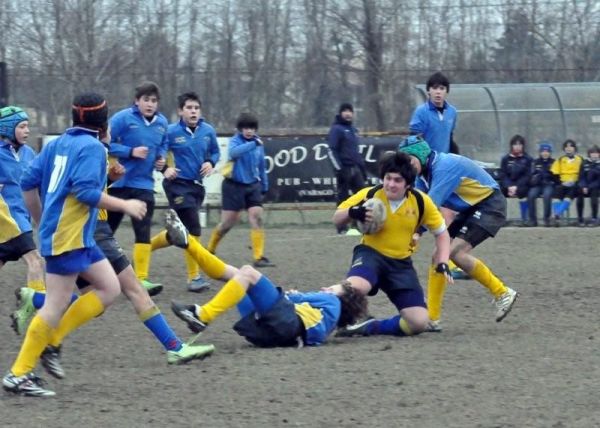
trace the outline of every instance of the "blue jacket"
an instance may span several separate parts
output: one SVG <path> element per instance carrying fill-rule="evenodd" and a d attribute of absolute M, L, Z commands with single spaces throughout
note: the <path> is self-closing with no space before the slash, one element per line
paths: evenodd
<path fill-rule="evenodd" d="M 440 113 L 432 102 L 428 100 L 427 102 L 417 107 L 413 113 L 410 122 L 409 127 L 411 134 L 422 134 L 424 138 L 428 143 L 432 150 L 442 153 L 449 153 L 451 138 L 457 123 L 457 111 L 455 107 L 447 102 L 444 102 L 443 113 Z"/>
<path fill-rule="evenodd" d="M 334 170 L 338 171 L 343 167 L 348 167 L 357 166 L 364 170 L 365 161 L 359 151 L 359 138 L 357 129 L 353 127 L 351 122 L 344 121 L 338 114 L 335 120 L 331 127 L 328 137 L 329 154 Z"/>
<path fill-rule="evenodd" d="M 558 183 L 560 178 L 551 172 L 551 167 L 555 160 L 552 158 L 544 159 L 539 157 L 533 160 L 532 171 L 530 182 L 530 186 L 540 186 L 553 185 Z"/>
<path fill-rule="evenodd" d="M 40 251 L 43 256 L 56 256 L 72 250 L 91 247 L 96 244 L 93 238 L 98 215 L 97 206 L 106 183 L 107 161 L 106 149 L 98 139 L 96 132 L 77 127 L 69 129 L 58 138 L 48 143 L 30 165 L 21 180 L 22 190 L 40 189 L 43 208 L 39 231 Z"/>
<path fill-rule="evenodd" d="M 533 160 L 526 152 L 522 155 L 524 156 L 516 157 L 510 154 L 507 154 L 502 158 L 499 173 L 500 181 L 502 188 L 507 188 L 511 186 L 528 186 L 530 181 L 532 165 Z"/>
<path fill-rule="evenodd" d="M 117 157 L 126 170 L 124 177 L 113 183 L 110 187 L 129 187 L 138 189 L 153 190 L 154 186 L 153 174 L 155 161 L 160 157 L 165 158 L 167 141 L 166 137 L 168 121 L 162 114 L 156 113 L 151 123 L 147 121 L 140 112 L 136 105 L 118 112 L 110 118 L 111 137 L 110 154 Z M 133 148 L 145 145 L 149 150 L 146 159 L 133 158 L 131 155 Z"/>
<path fill-rule="evenodd" d="M 432 152 L 429 158 L 425 172 L 417 178 L 416 188 L 428 194 L 437 207 L 445 207 L 460 213 L 468 210 L 491 195 L 494 191 L 499 189 L 498 183 L 482 168 L 469 158 L 453 154 Z"/>
<path fill-rule="evenodd" d="M 579 187 L 583 188 L 594 189 L 600 189 L 600 161 L 593 161 L 590 159 L 585 159 L 582 165 L 581 170 L 579 177 Z"/>
<path fill-rule="evenodd" d="M 202 177 L 200 174 L 200 168 L 204 162 L 209 161 L 214 167 L 220 158 L 220 153 L 215 130 L 211 125 L 201 119 L 198 124 L 193 133 L 182 120 L 178 122 L 169 125 L 167 133 L 167 148 L 169 152 L 169 165 L 179 169 L 178 178 L 202 182 Z M 171 156 L 172 154 L 172 166 L 171 163 Z"/>
<path fill-rule="evenodd" d="M 325 342 L 327 338 L 336 327 L 341 313 L 341 303 L 338 297 L 330 293 L 318 292 L 310 292 L 306 293 L 291 293 L 286 295 L 289 300 L 295 304 L 296 313 L 302 320 L 305 327 L 306 335 L 305 343 L 308 345 L 319 345 Z"/>
<path fill-rule="evenodd" d="M 23 199 L 20 185 L 22 174 L 36 154 L 29 146 L 21 146 L 17 152 L 14 147 L 10 142 L 0 139 L 0 243 L 6 242 L 24 233 L 31 231 L 30 216 Z"/>
<path fill-rule="evenodd" d="M 266 170 L 265 154 L 264 147 L 260 142 L 259 136 L 254 136 L 251 140 L 246 140 L 241 133 L 236 133 L 230 140 L 228 147 L 228 154 L 229 160 L 234 161 L 231 179 L 239 183 L 248 184 L 259 182 L 261 183 L 261 189 L 263 193 L 267 192 L 269 188 L 268 180 Z"/>

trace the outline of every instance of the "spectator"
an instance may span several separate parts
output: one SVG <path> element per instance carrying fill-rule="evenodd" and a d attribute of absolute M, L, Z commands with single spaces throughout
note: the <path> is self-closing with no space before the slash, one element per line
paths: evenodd
<path fill-rule="evenodd" d="M 539 143 L 539 157 L 533 161 L 533 165 L 528 196 L 529 220 L 528 226 L 537 226 L 537 212 L 536 199 L 541 195 L 543 199 L 544 213 L 543 215 L 544 227 L 550 227 L 551 204 L 555 186 L 559 178 L 550 171 L 554 161 L 552 157 L 552 144 L 546 140 Z"/>
<path fill-rule="evenodd" d="M 577 150 L 576 142 L 568 138 L 563 144 L 563 150 L 565 154 L 559 157 L 552 165 L 551 170 L 554 174 L 559 176 L 560 182 L 555 193 L 559 201 L 555 201 L 553 204 L 555 219 L 554 225 L 558 227 L 560 217 L 566 212 L 568 213 L 569 208 L 573 199 L 576 199 L 578 222 L 578 226 L 584 226 L 583 215 L 583 198 L 577 184 L 578 183 L 580 170 L 583 163 L 583 158 L 576 154 Z"/>
<path fill-rule="evenodd" d="M 505 197 L 515 197 L 519 199 L 519 203 L 521 218 L 524 226 L 527 222 L 528 205 L 527 198 L 531 173 L 532 158 L 525 151 L 526 142 L 525 138 L 517 134 L 512 137 L 510 141 L 510 151 L 502 159 L 499 173 L 500 179 L 501 190 Z"/>
<path fill-rule="evenodd" d="M 579 177 L 579 186 L 584 195 L 589 195 L 591 208 L 591 218 L 588 225 L 593 227 L 599 225 L 598 216 L 598 196 L 600 192 L 600 149 L 596 144 L 588 150 L 588 158 L 584 160 Z"/>

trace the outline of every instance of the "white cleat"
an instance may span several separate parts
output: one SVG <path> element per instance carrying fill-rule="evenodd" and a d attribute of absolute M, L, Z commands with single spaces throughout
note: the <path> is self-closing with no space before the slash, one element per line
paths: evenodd
<path fill-rule="evenodd" d="M 499 297 L 494 299 L 494 303 L 497 309 L 496 316 L 496 322 L 502 321 L 508 314 L 511 310 L 519 294 L 514 290 L 508 287 L 508 291 Z"/>

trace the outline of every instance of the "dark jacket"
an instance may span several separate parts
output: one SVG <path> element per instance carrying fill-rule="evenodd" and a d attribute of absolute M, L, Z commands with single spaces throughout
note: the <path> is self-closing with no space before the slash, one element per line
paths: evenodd
<path fill-rule="evenodd" d="M 600 161 L 595 162 L 589 159 L 585 159 L 581 167 L 579 178 L 579 187 L 583 188 L 594 189 L 600 189 Z"/>
<path fill-rule="evenodd" d="M 550 157 L 549 159 L 538 158 L 533 161 L 532 172 L 530 183 L 531 186 L 540 186 L 556 184 L 559 182 L 559 178 L 550 171 L 551 167 L 554 162 L 554 159 Z"/>
<path fill-rule="evenodd" d="M 531 167 L 533 160 L 526 152 L 523 156 L 517 157 L 507 154 L 502 158 L 499 173 L 500 183 L 503 188 L 507 188 L 511 186 L 528 186 L 531 178 Z"/>
<path fill-rule="evenodd" d="M 357 166 L 364 170 L 365 161 L 359 152 L 359 140 L 357 128 L 353 127 L 351 122 L 344 121 L 338 114 L 330 130 L 328 138 L 329 152 L 329 156 L 334 169 L 338 171 L 345 167 L 350 167 Z"/>

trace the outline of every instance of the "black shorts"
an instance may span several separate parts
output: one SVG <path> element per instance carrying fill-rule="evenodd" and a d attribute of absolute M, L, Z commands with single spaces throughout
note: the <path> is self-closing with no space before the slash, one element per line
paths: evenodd
<path fill-rule="evenodd" d="M 233 327 L 237 333 L 256 346 L 261 347 L 281 347 L 294 346 L 298 345 L 298 338 L 304 338 L 305 332 L 304 326 L 301 320 L 295 311 L 295 304 L 285 298 L 282 292 L 279 299 L 268 312 L 258 317 L 256 312 L 252 312 L 235 323 Z"/>
<path fill-rule="evenodd" d="M 117 197 L 121 199 L 137 199 L 145 202 L 149 207 L 150 203 L 153 207 L 155 202 L 154 194 L 154 190 L 132 188 L 130 187 L 115 188 L 109 187 L 108 190 L 108 194 L 112 196 Z"/>
<path fill-rule="evenodd" d="M 500 190 L 496 190 L 490 196 L 466 211 L 459 213 L 455 218 L 448 229 L 449 234 L 453 238 L 459 238 L 465 240 L 474 248 L 489 237 L 494 237 L 506 221 L 506 199 L 502 194 Z"/>
<path fill-rule="evenodd" d="M 113 233 L 106 221 L 98 221 L 94 234 L 94 239 L 97 245 L 111 265 L 117 275 L 130 265 L 130 262 L 115 238 Z M 89 282 L 80 277 L 78 277 L 76 282 L 79 289 L 84 288 L 89 285 Z"/>
<path fill-rule="evenodd" d="M 3 263 L 19 260 L 22 256 L 31 251 L 37 249 L 33 237 L 33 233 L 30 231 L 21 234 L 14 238 L 1 244 L 0 245 L 0 259 Z"/>
<path fill-rule="evenodd" d="M 357 276 L 368 281 L 372 287 L 369 295 L 376 295 L 380 289 L 386 293 L 398 310 L 413 306 L 426 307 L 423 290 L 419 282 L 417 274 L 410 258 L 396 259 L 385 256 L 369 246 L 360 244 L 353 249 L 352 265 L 346 277 Z"/>
<path fill-rule="evenodd" d="M 225 178 L 222 184 L 222 209 L 229 211 L 241 211 L 256 206 L 262 206 L 263 197 L 261 192 L 262 186 L 260 182 L 256 182 L 251 184 L 244 184 Z"/>
<path fill-rule="evenodd" d="M 162 183 L 165 193 L 169 202 L 170 207 L 176 210 L 187 208 L 192 208 L 199 209 L 201 206 L 205 196 L 205 189 L 201 184 L 196 181 L 180 179 L 176 179 L 172 180 L 164 179 Z"/>

